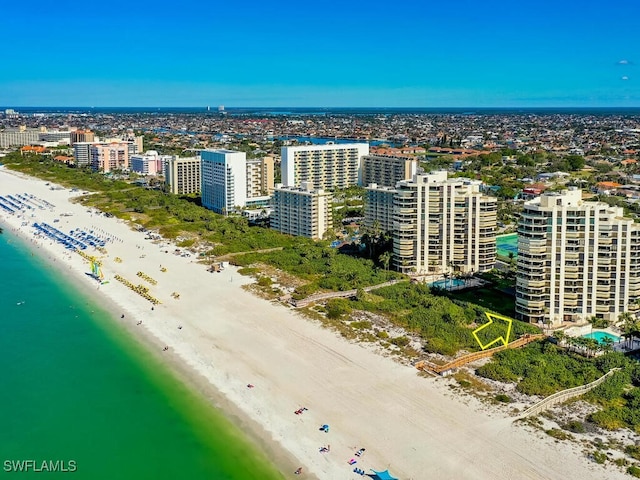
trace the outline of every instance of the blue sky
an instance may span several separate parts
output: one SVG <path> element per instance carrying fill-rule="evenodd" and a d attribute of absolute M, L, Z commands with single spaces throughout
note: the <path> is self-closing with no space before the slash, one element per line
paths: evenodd
<path fill-rule="evenodd" d="M 640 2 L 636 0 L 536 0 L 499 0 L 446 2 L 429 0 L 351 2 L 330 0 L 319 2 L 263 1 L 209 2 L 189 0 L 174 3 L 117 0 L 95 4 L 73 0 L 33 0 L 29 2 L 5 2 L 0 11 L 3 28 L 0 61 L 0 106 L 210 106 L 441 107 L 640 106 Z"/>

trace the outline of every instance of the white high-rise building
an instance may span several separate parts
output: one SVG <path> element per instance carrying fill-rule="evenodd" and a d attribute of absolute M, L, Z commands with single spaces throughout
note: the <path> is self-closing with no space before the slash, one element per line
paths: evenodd
<path fill-rule="evenodd" d="M 496 247 L 495 243 L 497 200 L 480 192 L 481 182 L 462 178 L 448 179 L 445 171 L 424 175 L 416 175 L 413 180 L 399 182 L 396 187 L 397 192 L 393 198 L 393 266 L 404 274 L 414 272 L 418 274 L 467 273 L 490 270 L 495 265 Z"/>
<path fill-rule="evenodd" d="M 223 149 L 206 149 L 201 151 L 202 171 L 201 176 L 202 184 L 201 193 L 203 206 L 216 212 L 226 215 L 237 207 L 245 207 L 247 199 L 247 180 L 246 153 Z"/>
<path fill-rule="evenodd" d="M 629 218 L 625 218 L 623 209 L 599 202 L 582 201 L 582 191 L 572 188 L 561 193 L 551 192 L 526 202 L 518 226 L 518 245 L 516 299 L 516 313 L 519 318 L 534 323 L 548 323 L 556 327 L 564 321 L 584 321 L 593 316 L 616 321 L 621 312 L 637 310 L 640 297 L 640 226 Z"/>
<path fill-rule="evenodd" d="M 321 189 L 314 189 L 310 183 L 303 181 L 300 187 L 283 186 L 282 184 L 277 184 L 274 190 L 272 200 L 272 211 L 270 219 L 270 227 L 280 232 L 296 236 L 302 236 L 315 239 L 321 239 L 332 226 L 332 215 L 331 194 Z"/>
<path fill-rule="evenodd" d="M 369 154 L 369 145 L 365 143 L 354 143 L 352 144 L 337 144 L 302 146 L 282 147 L 281 152 L 282 183 L 287 186 L 298 186 L 303 182 L 310 182 L 314 187 L 323 189 L 344 188 L 360 184 L 360 170 L 362 157 Z"/>

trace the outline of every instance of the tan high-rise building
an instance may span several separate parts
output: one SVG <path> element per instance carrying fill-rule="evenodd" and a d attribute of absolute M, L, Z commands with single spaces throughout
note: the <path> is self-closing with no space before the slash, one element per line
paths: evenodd
<path fill-rule="evenodd" d="M 129 149 L 127 143 L 111 143 L 109 144 L 95 144 L 90 147 L 91 163 L 92 169 L 99 172 L 106 173 L 116 170 L 128 170 L 130 166 L 129 161 Z"/>
<path fill-rule="evenodd" d="M 585 321 L 593 316 L 616 321 L 621 312 L 637 310 L 640 297 L 640 226 L 629 218 L 625 218 L 623 209 L 599 202 L 587 202 L 582 200 L 582 191 L 575 189 L 559 192 L 551 192 L 526 202 L 518 226 L 518 246 L 516 296 L 516 313 L 519 318 L 534 323 L 547 323 L 557 327 L 564 321 Z"/>
<path fill-rule="evenodd" d="M 270 195 L 274 187 L 274 159 L 268 156 L 260 159 L 247 160 L 247 198 L 264 197 Z"/>
<path fill-rule="evenodd" d="M 303 182 L 311 182 L 315 188 L 329 189 L 338 188 L 344 188 L 360 184 L 361 158 L 369 153 L 369 145 L 365 143 L 354 143 L 352 144 L 337 144 L 282 147 L 281 152 L 282 184 L 289 186 L 298 186 Z"/>
<path fill-rule="evenodd" d="M 373 183 L 383 187 L 394 187 L 399 181 L 412 179 L 417 173 L 417 159 L 413 157 L 403 157 L 384 155 L 365 155 L 362 159 L 362 185 L 369 185 Z"/>
<path fill-rule="evenodd" d="M 398 183 L 393 201 L 393 266 L 402 273 L 432 274 L 447 273 L 467 273 L 490 270 L 495 265 L 496 249 L 495 245 L 497 200 L 480 192 L 481 182 L 462 178 L 448 179 L 446 171 L 423 175 L 418 175 L 412 180 L 406 180 Z"/>
<path fill-rule="evenodd" d="M 393 226 L 394 198 L 398 191 L 394 187 L 384 186 L 380 186 L 372 182 L 366 189 L 364 207 L 364 222 L 365 226 L 375 233 L 383 233 L 393 231 Z"/>
<path fill-rule="evenodd" d="M 95 136 L 93 132 L 89 130 L 76 130 L 70 132 L 70 144 L 73 145 L 76 143 L 94 142 Z"/>
<path fill-rule="evenodd" d="M 271 228 L 284 233 L 297 236 L 302 236 L 315 239 L 321 239 L 332 226 L 332 194 L 321 189 L 314 190 L 310 183 L 303 182 L 300 187 L 295 187 L 276 185 L 273 193 L 271 205 L 273 209 L 270 219 Z"/>
<path fill-rule="evenodd" d="M 186 195 L 194 193 L 200 193 L 201 189 L 201 161 L 200 157 L 196 157 L 182 158 L 173 156 L 164 163 L 164 171 L 165 181 L 170 192 L 179 195 Z"/>

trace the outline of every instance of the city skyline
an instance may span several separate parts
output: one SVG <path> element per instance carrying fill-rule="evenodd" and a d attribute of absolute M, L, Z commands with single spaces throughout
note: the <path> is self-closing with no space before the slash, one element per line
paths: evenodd
<path fill-rule="evenodd" d="M 133 5 L 117 0 L 101 11 L 74 8 L 70 1 L 66 8 L 37 0 L 29 10 L 15 2 L 2 8 L 7 25 L 26 26 L 32 34 L 5 35 L 4 63 L 0 64 L 0 104 L 10 106 L 97 106 L 184 107 L 228 105 L 239 107 L 603 107 L 640 107 L 640 88 L 636 77 L 638 36 L 634 25 L 640 6 L 629 0 L 612 0 L 604 10 L 598 1 L 555 3 L 547 0 L 516 4 L 495 0 L 480 3 L 458 2 L 454 5 L 412 1 L 394 6 L 375 0 L 363 6 L 324 1 L 322 9 L 288 1 L 268 4 L 246 1 L 241 10 L 231 4 L 190 2 L 179 9 L 145 1 Z M 77 36 L 76 27 L 91 33 Z"/>

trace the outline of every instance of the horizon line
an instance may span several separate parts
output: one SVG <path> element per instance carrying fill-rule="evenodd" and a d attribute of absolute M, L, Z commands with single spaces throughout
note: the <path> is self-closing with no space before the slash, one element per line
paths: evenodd
<path fill-rule="evenodd" d="M 121 109 L 125 108 L 138 109 L 202 109 L 216 113 L 218 111 L 218 107 L 223 106 L 224 110 L 231 109 L 272 109 L 276 110 L 289 109 L 308 109 L 319 110 L 352 109 L 373 110 L 371 109 L 392 110 L 428 109 L 477 110 L 504 109 L 521 109 L 525 110 L 530 109 L 640 109 L 640 105 L 634 106 L 610 105 L 606 106 L 588 105 L 571 106 L 563 105 L 527 106 L 333 106 L 329 107 L 323 106 L 258 106 L 194 105 L 169 106 L 167 105 L 102 105 L 100 106 L 74 105 L 1 105 L 0 109 L 34 109 L 38 108 L 49 109 L 53 108 L 68 109 L 76 108 L 81 109 L 103 109 L 112 108 Z"/>

